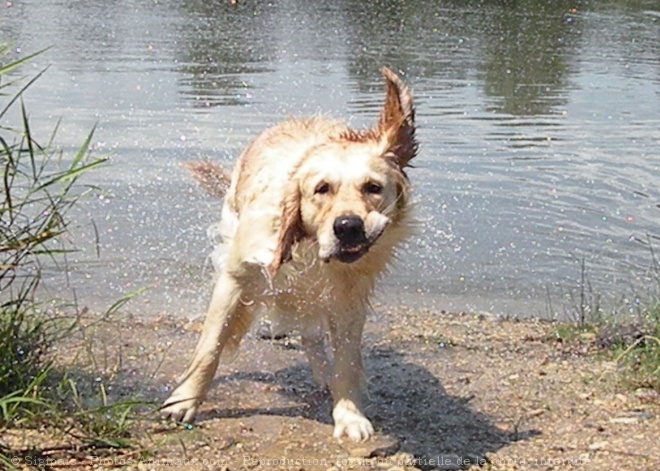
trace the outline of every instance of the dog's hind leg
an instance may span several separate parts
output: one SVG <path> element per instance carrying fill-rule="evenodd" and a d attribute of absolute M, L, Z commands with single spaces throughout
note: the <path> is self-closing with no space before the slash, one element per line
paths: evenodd
<path fill-rule="evenodd" d="M 219 363 L 221 355 L 233 356 L 237 349 L 241 339 L 249 328 L 252 321 L 252 313 L 250 308 L 242 303 L 240 299 L 242 291 L 239 281 L 225 271 L 218 277 L 213 293 L 209 309 L 204 322 L 202 332 L 191 362 L 179 385 L 165 402 L 162 408 L 163 415 L 184 422 L 192 422 L 199 406 L 205 398 Z"/>
<path fill-rule="evenodd" d="M 322 389 L 326 389 L 330 387 L 331 371 L 330 364 L 325 347 L 324 331 L 319 326 L 315 326 L 301 331 L 301 343 L 310 365 L 314 379 Z"/>
<path fill-rule="evenodd" d="M 361 348 L 362 331 L 366 317 L 366 310 L 361 307 L 352 312 L 332 319 L 330 325 L 331 338 L 334 353 L 333 364 L 333 373 L 331 381 L 331 391 L 334 405 L 332 413 L 335 425 L 333 435 L 336 439 L 346 435 L 351 439 L 357 441 L 366 440 L 375 433 L 371 423 L 362 412 L 361 402 L 366 392 L 366 380 L 362 361 Z"/>

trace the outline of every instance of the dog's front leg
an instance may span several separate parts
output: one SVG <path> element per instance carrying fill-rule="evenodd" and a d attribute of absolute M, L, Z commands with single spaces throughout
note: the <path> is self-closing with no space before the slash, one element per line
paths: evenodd
<path fill-rule="evenodd" d="M 222 350 L 228 343 L 240 341 L 240 331 L 247 330 L 242 324 L 247 321 L 246 317 L 245 306 L 240 302 L 241 288 L 239 281 L 225 271 L 218 279 L 215 285 L 209 309 L 204 322 L 202 332 L 189 367 L 183 376 L 179 385 L 165 402 L 162 408 L 163 415 L 184 422 L 191 422 L 194 418 L 198 408 L 207 394 L 210 384 L 217 369 Z"/>
<path fill-rule="evenodd" d="M 362 441 L 367 439 L 375 433 L 371 423 L 362 412 L 361 402 L 366 392 L 366 380 L 362 363 L 361 346 L 362 332 L 366 316 L 366 310 L 361 308 L 353 312 L 345 313 L 332 320 L 330 324 L 331 337 L 334 354 L 333 374 L 331 381 L 331 389 L 333 400 L 333 418 L 335 423 L 333 435 L 337 439 L 346 436 L 355 441 Z"/>

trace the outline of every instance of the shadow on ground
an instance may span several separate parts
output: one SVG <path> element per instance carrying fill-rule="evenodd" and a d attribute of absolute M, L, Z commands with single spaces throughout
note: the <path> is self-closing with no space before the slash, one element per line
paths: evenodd
<path fill-rule="evenodd" d="M 472 407 L 469 398 L 455 397 L 447 393 L 439 379 L 425 367 L 407 360 L 406 355 L 391 348 L 381 346 L 365 350 L 365 363 L 369 380 L 370 401 L 367 411 L 379 435 L 389 435 L 395 444 L 395 450 L 413 455 L 419 468 L 426 469 L 438 468 L 457 469 L 479 463 L 485 464 L 485 456 L 514 441 L 526 439 L 539 433 L 534 430 L 513 434 L 498 428 L 488 416 Z M 326 425 L 328 431 L 327 440 L 331 441 L 331 397 L 318 389 L 311 379 L 311 372 L 305 363 L 297 363 L 270 373 L 258 371 L 237 372 L 217 377 L 206 409 L 200 414 L 198 421 L 242 418 L 262 416 L 300 417 Z M 451 363 L 451 357 L 436 353 L 429 361 Z"/>

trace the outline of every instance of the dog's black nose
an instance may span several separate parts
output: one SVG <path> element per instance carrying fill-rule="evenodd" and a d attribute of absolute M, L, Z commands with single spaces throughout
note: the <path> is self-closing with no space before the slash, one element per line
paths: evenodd
<path fill-rule="evenodd" d="M 347 243 L 358 243 L 363 242 L 365 238 L 364 229 L 364 224 L 361 218 L 355 215 L 347 215 L 345 216 L 341 216 L 335 219 L 333 225 L 333 229 L 336 236 L 340 241 Z"/>

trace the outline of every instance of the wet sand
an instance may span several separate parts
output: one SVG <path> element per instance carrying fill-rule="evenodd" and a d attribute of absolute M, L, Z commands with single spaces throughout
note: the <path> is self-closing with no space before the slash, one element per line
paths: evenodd
<path fill-rule="evenodd" d="M 52 453 L 51 458 L 67 460 L 67 469 L 122 467 L 161 470 L 176 468 L 193 470 L 278 469 L 314 470 L 341 469 L 571 469 L 589 470 L 656 469 L 660 466 L 660 451 L 656 444 L 660 431 L 658 394 L 650 391 L 624 389 L 617 380 L 616 365 L 595 352 L 594 340 L 588 336 L 569 346 L 551 338 L 555 325 L 537 320 L 505 320 L 483 315 L 453 314 L 418 309 L 394 308 L 380 305 L 368 321 L 364 342 L 365 364 L 369 380 L 370 402 L 367 412 L 377 431 L 376 437 L 362 444 L 333 440 L 329 396 L 315 387 L 297 337 L 275 341 L 258 339 L 253 333 L 243 342 L 238 359 L 229 366 L 221 366 L 196 424 L 192 428 L 160 421 L 150 412 L 138 427 L 137 441 L 143 449 Z M 145 320 L 125 315 L 98 323 L 59 348 L 70 357 L 83 350 L 92 351 L 95 365 L 83 354 L 76 360 L 82 370 L 102 369 L 111 399 L 138 397 L 162 402 L 184 369 L 199 334 L 201 323 L 182 318 L 167 317 Z M 10 440 L 28 446 L 30 440 L 44 440 L 44 436 L 20 439 L 18 435 Z M 51 436 L 52 445 L 70 443 L 70 439 Z"/>

